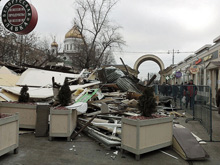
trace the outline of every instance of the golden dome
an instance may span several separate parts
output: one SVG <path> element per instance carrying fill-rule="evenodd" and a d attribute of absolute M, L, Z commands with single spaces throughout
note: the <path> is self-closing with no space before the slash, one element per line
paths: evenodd
<path fill-rule="evenodd" d="M 58 45 L 54 40 L 53 43 L 52 42 L 51 47 L 58 47 Z"/>
<path fill-rule="evenodd" d="M 82 36 L 81 36 L 77 26 L 75 24 L 72 29 L 71 29 L 66 33 L 65 38 L 82 38 Z"/>

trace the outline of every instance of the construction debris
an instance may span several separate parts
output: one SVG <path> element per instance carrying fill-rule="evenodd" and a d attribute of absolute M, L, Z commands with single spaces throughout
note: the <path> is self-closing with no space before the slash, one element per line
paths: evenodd
<path fill-rule="evenodd" d="M 70 139 L 80 138 L 80 133 L 83 132 L 87 135 L 93 138 L 100 143 L 110 148 L 119 146 L 121 145 L 122 117 L 129 117 L 140 116 L 141 114 L 138 108 L 138 100 L 146 86 L 140 85 L 139 80 L 130 73 L 124 64 L 124 71 L 116 67 L 112 66 L 96 69 L 93 71 L 89 72 L 85 70 L 78 74 L 64 73 L 39 69 L 29 68 L 19 76 L 8 69 L 2 67 L 0 70 L 0 78 L 5 80 L 0 81 L 1 90 L 0 95 L 0 99 L 3 101 L 17 101 L 20 94 L 21 88 L 25 85 L 27 85 L 29 89 L 28 93 L 32 102 L 46 102 L 53 106 L 59 107 L 59 100 L 57 96 L 59 92 L 60 87 L 67 78 L 69 85 L 69 87 L 72 93 L 70 104 L 64 107 L 70 110 L 76 110 L 78 115 L 77 120 L 77 126 L 78 130 L 73 132 Z M 185 115 L 177 112 L 173 106 L 173 97 L 164 96 L 164 97 L 155 96 L 157 106 L 157 110 L 156 114 L 160 114 L 162 116 L 166 116 L 185 117 Z M 175 143 L 174 149 L 177 150 L 181 147 L 182 151 L 178 151 L 184 159 L 198 159 L 195 157 L 190 157 L 190 155 L 183 155 L 184 148 L 185 147 L 178 143 L 180 139 L 177 131 L 175 130 Z M 114 160 L 119 151 L 115 151 L 111 157 Z M 155 75 L 147 84 L 147 86 L 151 85 L 155 77 Z M 163 151 L 160 151 L 163 153 L 177 159 L 176 157 Z M 202 154 L 199 158 L 203 158 L 206 156 L 205 152 L 201 152 Z M 74 144 L 69 150 L 72 151 L 76 151 Z M 184 141 L 182 138 L 180 142 Z M 110 153 L 106 153 L 107 156 Z"/>

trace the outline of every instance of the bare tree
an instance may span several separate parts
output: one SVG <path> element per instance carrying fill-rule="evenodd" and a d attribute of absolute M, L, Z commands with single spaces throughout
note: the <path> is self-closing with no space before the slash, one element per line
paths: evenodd
<path fill-rule="evenodd" d="M 14 34 L 6 30 L 0 22 L 0 60 L 3 62 L 11 62 L 11 61 L 15 62 L 17 59 L 16 51 L 17 49 L 17 45 L 15 43 L 17 36 Z"/>
<path fill-rule="evenodd" d="M 53 49 L 51 49 L 51 42 L 52 44 L 51 40 L 50 39 L 45 37 L 45 38 L 40 41 L 39 44 L 38 49 L 42 51 L 44 58 L 42 59 L 41 60 L 39 64 L 37 65 L 42 66 L 43 66 L 47 64 L 49 62 L 53 62 L 58 60 L 59 59 L 58 56 L 59 54 L 58 53 L 62 46 L 61 42 L 57 48 L 57 51 L 56 51 Z M 52 40 L 53 41 L 55 41 L 56 36 L 50 35 L 50 37 Z"/>
<path fill-rule="evenodd" d="M 43 66 L 48 62 L 50 62 L 56 59 L 58 55 L 58 51 L 55 53 L 51 51 L 51 44 L 50 46 L 51 41 L 47 38 L 41 39 L 38 36 L 35 32 L 30 33 L 26 35 L 20 35 L 10 32 L 3 27 L 2 23 L 0 23 L 0 61 L 5 62 L 3 63 L 13 64 L 21 66 L 24 65 L 39 66 Z M 61 48 L 60 46 L 57 50 Z"/>
<path fill-rule="evenodd" d="M 119 32 L 120 26 L 115 25 L 109 20 L 109 15 L 113 7 L 116 5 L 117 1 L 113 0 L 76 0 L 76 9 L 77 17 L 75 21 L 77 25 L 82 38 L 83 43 L 80 49 L 81 58 L 80 62 L 81 62 L 84 68 L 90 68 L 90 67 L 94 68 L 99 66 L 103 63 L 104 57 L 110 55 L 110 53 L 105 53 L 112 51 L 116 49 L 121 49 L 121 46 L 125 44 L 125 42 Z"/>
<path fill-rule="evenodd" d="M 33 64 L 37 58 L 36 58 L 38 53 L 37 48 L 39 38 L 36 33 L 33 32 L 26 35 L 17 35 L 17 42 L 18 48 L 17 46 L 19 58 L 19 65 L 28 64 Z"/>
<path fill-rule="evenodd" d="M 112 65 L 116 64 L 116 62 L 114 56 L 111 51 L 106 51 L 103 57 L 102 56 L 102 60 L 101 60 L 103 65 Z"/>

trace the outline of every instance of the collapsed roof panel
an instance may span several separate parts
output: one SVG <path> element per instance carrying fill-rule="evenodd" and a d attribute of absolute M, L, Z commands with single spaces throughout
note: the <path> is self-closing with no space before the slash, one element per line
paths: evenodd
<path fill-rule="evenodd" d="M 85 88 L 100 84 L 101 82 L 100 81 L 96 81 L 94 82 L 83 84 L 79 85 L 81 84 L 75 85 L 73 85 L 69 86 L 71 91 L 74 91 L 80 88 Z"/>
<path fill-rule="evenodd" d="M 4 66 L 3 65 L 0 69 L 0 74 L 12 74 L 16 75 L 18 74 L 13 71 Z"/>
<path fill-rule="evenodd" d="M 61 85 L 63 85 L 64 81 L 66 77 L 71 78 L 78 78 L 82 75 L 85 70 L 81 70 L 83 71 L 79 74 L 74 74 L 66 73 L 51 71 L 43 70 L 39 69 L 29 68 L 22 74 L 19 80 L 16 85 L 21 86 L 27 85 L 28 86 L 35 87 L 52 86 L 52 77 L 56 78 L 55 79 L 55 82 Z"/>
<path fill-rule="evenodd" d="M 20 77 L 21 76 L 19 76 L 13 71 L 4 66 L 0 68 L 0 86 L 15 86 L 15 85 L 18 81 Z"/>
<path fill-rule="evenodd" d="M 36 87 L 38 88 L 32 87 L 27 87 L 29 88 L 28 92 L 30 96 L 30 98 L 43 99 L 50 98 L 48 97 L 53 97 L 53 88 L 42 88 Z M 70 90 L 73 91 L 77 90 L 79 88 L 84 88 L 88 87 L 93 86 L 100 83 L 99 81 L 91 83 L 90 83 L 79 85 L 74 85 L 70 86 Z M 22 87 L 2 87 L 3 90 L 4 88 L 4 90 L 12 93 L 16 95 L 20 95 L 20 92 Z"/>
<path fill-rule="evenodd" d="M 15 85 L 18 81 L 20 78 L 20 76 L 17 76 L 13 74 L 0 74 L 0 86 L 15 86 Z"/>
<path fill-rule="evenodd" d="M 19 96 L 9 92 L 7 92 L 3 90 L 1 90 L 0 97 L 0 101 L 9 101 L 7 102 L 14 101 L 18 101 L 18 98 Z"/>
<path fill-rule="evenodd" d="M 51 97 L 53 96 L 53 92 L 52 88 L 39 88 L 29 87 L 28 94 L 29 92 L 30 98 L 38 98 L 42 99 Z M 13 93 L 13 94 L 20 95 L 20 91 L 22 87 L 2 87 L 2 89 L 4 89 L 6 91 Z"/>

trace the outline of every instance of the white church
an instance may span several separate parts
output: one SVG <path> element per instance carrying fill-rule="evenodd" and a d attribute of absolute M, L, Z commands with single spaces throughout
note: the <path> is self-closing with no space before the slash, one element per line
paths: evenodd
<path fill-rule="evenodd" d="M 55 61 L 53 59 L 50 63 L 50 65 L 62 66 L 69 67 L 73 67 L 74 69 L 78 69 L 79 66 L 77 66 L 77 61 L 79 54 L 80 46 L 83 44 L 82 37 L 76 25 L 76 23 L 65 35 L 64 43 L 64 47 L 63 52 L 58 52 L 58 45 L 55 40 L 52 42 L 51 47 L 51 53 L 54 57 L 58 57 L 55 59 L 59 61 Z"/>

